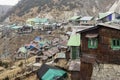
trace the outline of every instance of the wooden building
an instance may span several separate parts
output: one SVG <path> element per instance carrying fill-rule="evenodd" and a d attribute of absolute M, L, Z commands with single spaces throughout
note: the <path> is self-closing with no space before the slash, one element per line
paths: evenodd
<path fill-rule="evenodd" d="M 34 26 L 38 24 L 45 23 L 49 22 L 47 18 L 41 18 L 35 17 L 37 18 L 31 18 L 26 20 L 26 24 L 28 24 Z"/>
<path fill-rule="evenodd" d="M 92 73 L 93 69 L 93 65 L 91 63 L 81 62 L 80 66 L 79 79 L 80 80 L 91 80 Z M 74 79 L 73 78 L 73 80 L 74 80 Z M 76 79 L 75 78 L 75 80 L 76 80 Z"/>
<path fill-rule="evenodd" d="M 71 38 L 68 40 L 67 46 L 69 46 L 70 50 L 70 56 L 69 54 L 70 58 L 71 59 L 75 59 L 73 60 L 78 59 L 79 59 L 80 55 L 80 46 L 79 48 L 80 44 L 80 35 L 78 34 L 73 34 L 69 37 Z"/>
<path fill-rule="evenodd" d="M 81 16 L 75 16 L 71 17 L 70 19 L 68 19 L 70 23 L 75 24 L 73 25 L 78 25 L 80 21 Z"/>
<path fill-rule="evenodd" d="M 80 19 L 80 25 L 89 26 L 94 26 L 95 24 L 95 22 L 94 17 L 90 16 L 85 16 L 81 18 Z"/>
<path fill-rule="evenodd" d="M 70 73 L 71 77 L 71 80 L 80 80 L 80 74 L 79 76 L 80 72 L 80 35 L 75 33 L 72 33 L 69 40 L 68 41 L 67 46 L 69 46 L 69 48 L 70 52 L 67 52 L 66 59 L 67 57 L 67 61 L 69 58 L 69 63 L 68 66 L 69 64 L 69 69 L 68 69 Z"/>
<path fill-rule="evenodd" d="M 81 17 L 82 16 L 74 16 L 70 18 L 69 21 L 70 22 L 78 22 Z"/>
<path fill-rule="evenodd" d="M 27 52 L 29 51 L 24 47 L 20 47 L 22 48 L 19 48 L 17 52 L 16 51 L 14 57 L 17 59 L 26 59 L 28 56 Z"/>
<path fill-rule="evenodd" d="M 81 50 L 82 54 L 91 54 L 96 55 L 96 62 L 102 63 L 115 64 L 120 64 L 120 28 L 119 26 L 115 26 L 107 24 L 105 24 L 101 23 L 103 24 L 98 24 L 97 26 L 87 29 L 86 29 L 82 31 L 80 31 L 81 37 Z"/>
<path fill-rule="evenodd" d="M 20 28 L 19 28 L 17 32 L 17 33 L 21 34 L 28 33 L 32 33 L 33 29 L 33 27 L 31 26 L 24 26 Z"/>

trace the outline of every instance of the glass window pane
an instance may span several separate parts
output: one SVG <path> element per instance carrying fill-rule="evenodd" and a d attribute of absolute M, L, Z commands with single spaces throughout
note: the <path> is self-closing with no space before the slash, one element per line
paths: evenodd
<path fill-rule="evenodd" d="M 113 39 L 112 41 L 111 48 L 113 48 L 113 50 L 120 50 L 120 39 Z"/>
<path fill-rule="evenodd" d="M 77 52 L 76 48 L 77 47 L 72 47 L 72 59 L 76 59 L 76 50 Z"/>
<path fill-rule="evenodd" d="M 117 46 L 119 46 L 120 44 L 119 45 L 119 40 L 115 41 L 117 42 Z"/>
<path fill-rule="evenodd" d="M 94 45 L 95 47 L 97 43 L 95 39 Z"/>
<path fill-rule="evenodd" d="M 94 46 L 94 44 L 93 40 L 90 40 L 91 44 L 89 45 Z"/>
<path fill-rule="evenodd" d="M 91 48 L 97 48 L 97 46 L 98 42 L 96 38 L 91 38 L 93 39 L 89 39 L 88 42 L 88 47 Z"/>
<path fill-rule="evenodd" d="M 113 46 L 115 46 L 116 45 L 116 41 L 114 39 L 113 41 Z"/>
<path fill-rule="evenodd" d="M 119 48 L 120 46 L 120 39 L 119 41 Z"/>

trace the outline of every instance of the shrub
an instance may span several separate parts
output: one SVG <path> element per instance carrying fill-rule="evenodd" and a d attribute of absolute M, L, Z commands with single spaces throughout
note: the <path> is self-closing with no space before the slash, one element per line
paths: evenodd
<path fill-rule="evenodd" d="M 22 62 L 17 66 L 22 67 L 23 66 L 23 62 Z"/>
<path fill-rule="evenodd" d="M 5 67 L 3 68 L 8 68 L 9 64 L 8 62 L 4 62 L 0 61 L 0 66 Z"/>
<path fill-rule="evenodd" d="M 10 80 L 8 76 L 3 79 L 4 80 Z"/>

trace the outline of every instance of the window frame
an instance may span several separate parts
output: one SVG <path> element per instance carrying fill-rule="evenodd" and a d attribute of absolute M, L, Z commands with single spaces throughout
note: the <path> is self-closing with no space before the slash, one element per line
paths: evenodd
<path fill-rule="evenodd" d="M 88 48 L 95 49 L 98 47 L 98 38 L 88 38 Z M 91 45 L 92 44 L 94 45 Z"/>
<path fill-rule="evenodd" d="M 80 57 L 79 46 L 71 46 L 71 59 L 79 59 Z"/>
<path fill-rule="evenodd" d="M 120 50 L 120 39 L 111 39 L 111 48 L 114 50 Z"/>

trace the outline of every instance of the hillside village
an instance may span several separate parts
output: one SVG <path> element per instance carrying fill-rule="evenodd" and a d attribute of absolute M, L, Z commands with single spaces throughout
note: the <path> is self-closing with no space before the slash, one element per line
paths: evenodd
<path fill-rule="evenodd" d="M 100 13 L 94 16 L 90 16 L 76 15 L 72 16 L 66 20 L 57 21 L 57 18 L 53 20 L 49 19 L 45 17 L 40 17 L 36 15 L 38 17 L 34 17 L 26 19 L 24 23 L 23 22 L 19 22 L 9 23 L 9 19 L 4 22 L 5 23 L 0 25 L 0 45 L 1 43 L 0 50 L 0 80 L 120 80 L 120 15 L 118 12 L 111 10 L 108 11 L 103 13 Z"/>

